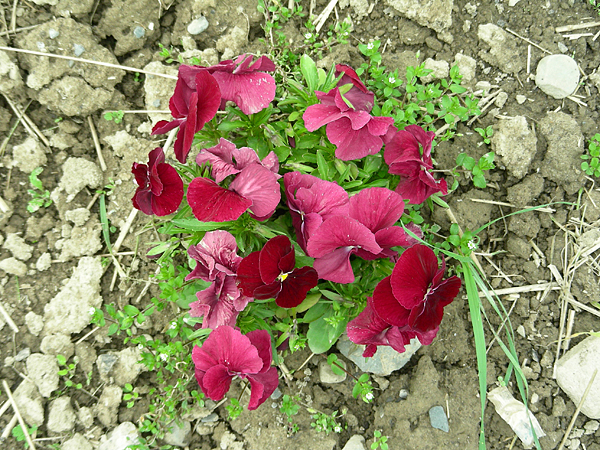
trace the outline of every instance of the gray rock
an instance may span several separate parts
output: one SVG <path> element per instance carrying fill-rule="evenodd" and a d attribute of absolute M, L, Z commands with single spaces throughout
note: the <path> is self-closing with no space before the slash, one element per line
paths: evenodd
<path fill-rule="evenodd" d="M 53 391 L 57 389 L 59 385 L 59 369 L 55 356 L 43 355 L 35 352 L 34 354 L 30 355 L 26 362 L 29 379 L 31 378 L 37 386 L 41 395 L 44 397 L 50 397 Z"/>
<path fill-rule="evenodd" d="M 362 356 L 365 346 L 356 345 L 349 340 L 344 334 L 337 343 L 338 350 L 346 357 L 351 360 L 364 372 L 372 373 L 381 376 L 388 376 L 393 372 L 400 369 L 406 365 L 410 359 L 422 345 L 416 338 L 411 341 L 411 344 L 407 345 L 405 353 L 399 353 L 390 347 L 386 346 L 380 346 L 373 357 L 367 358 Z"/>
<path fill-rule="evenodd" d="M 139 39 L 143 38 L 145 34 L 145 30 L 143 27 L 139 26 L 137 26 L 133 31 L 134 36 Z"/>
<path fill-rule="evenodd" d="M 25 360 L 31 355 L 31 351 L 29 347 L 27 347 L 18 352 L 16 356 L 14 357 L 15 361 L 20 362 Z"/>
<path fill-rule="evenodd" d="M 44 410 L 43 399 L 35 383 L 27 379 L 24 379 L 13 394 L 16 403 L 20 413 L 28 424 L 40 426 L 44 423 Z"/>
<path fill-rule="evenodd" d="M 108 382 L 109 378 L 109 375 L 111 372 L 118 359 L 117 353 L 112 352 L 99 355 L 96 361 L 96 365 L 97 365 L 100 376 L 103 381 Z"/>
<path fill-rule="evenodd" d="M 67 360 L 75 353 L 74 345 L 71 341 L 69 336 L 61 333 L 57 333 L 55 334 L 49 335 L 43 338 L 40 346 L 40 350 L 45 354 L 55 356 L 59 354 L 63 355 Z"/>
<path fill-rule="evenodd" d="M 198 35 L 200 34 L 208 28 L 209 24 L 208 20 L 203 16 L 200 16 L 194 20 L 188 25 L 187 30 L 189 34 L 194 35 Z"/>
<path fill-rule="evenodd" d="M 88 407 L 80 407 L 79 411 L 77 412 L 77 416 L 78 420 L 85 429 L 88 429 L 93 426 L 94 420 L 92 409 Z"/>
<path fill-rule="evenodd" d="M 70 210 L 65 212 L 65 216 L 66 220 L 73 222 L 77 226 L 83 226 L 87 222 L 90 217 L 90 211 L 86 208 L 75 208 L 77 209 Z"/>
<path fill-rule="evenodd" d="M 147 110 L 155 110 L 159 108 L 153 106 L 155 101 L 159 100 L 160 104 L 167 105 L 174 91 L 176 80 L 171 80 L 151 75 L 147 75 L 144 80 L 145 106 Z M 162 64 L 161 62 L 153 61 L 142 68 L 152 72 L 177 76 L 177 72 L 176 68 Z M 119 151 L 114 147 L 125 148 L 120 139 L 125 138 L 136 141 L 135 137 L 129 135 L 124 131 L 119 131 L 115 135 L 104 138 L 115 150 L 117 154 L 120 152 L 126 155 L 127 151 Z M 160 113 L 148 113 L 153 127 L 159 120 L 165 120 L 169 121 L 173 119 L 170 114 Z M 144 147 L 145 153 L 141 153 L 143 158 L 148 154 L 148 147 Z"/>
<path fill-rule="evenodd" d="M 30 32 L 19 34 L 17 38 L 18 48 L 40 51 L 36 44 L 41 41 L 42 45 L 51 52 L 69 56 L 73 55 L 75 43 L 85 49 L 85 57 L 92 60 L 114 64 L 120 64 L 112 52 L 100 45 L 90 26 L 82 24 L 71 18 L 60 18 L 43 23 Z M 66 75 L 71 76 L 78 79 L 78 85 L 73 85 L 73 89 L 80 84 L 86 85 L 88 89 L 97 88 L 102 88 L 107 91 L 109 99 L 116 86 L 126 73 L 116 68 L 80 63 L 59 59 L 41 58 L 37 56 L 22 54 L 20 60 L 23 68 L 28 71 L 27 82 L 28 87 L 38 91 Z M 77 7 L 85 3 L 90 3 L 89 0 L 83 0 L 75 2 L 68 0 L 61 0 L 62 3 L 69 3 L 64 7 L 73 13 Z M 61 91 L 54 94 L 64 94 L 66 98 L 74 94 L 69 91 L 69 84 L 59 84 L 49 89 L 55 89 L 60 87 Z M 60 35 L 52 39 L 50 36 L 50 30 L 58 31 Z M 94 106 L 91 102 L 86 101 L 88 110 Z M 104 105 L 96 107 L 100 110 Z M 76 108 L 77 104 L 69 107 Z"/>
<path fill-rule="evenodd" d="M 34 336 L 38 336 L 42 330 L 44 325 L 43 318 L 39 315 L 33 312 L 28 312 L 25 316 L 25 322 L 30 333 L 34 335 Z"/>
<path fill-rule="evenodd" d="M 497 129 L 491 139 L 492 148 L 501 158 L 502 164 L 511 175 L 518 179 L 523 178 L 527 173 L 529 169 L 537 150 L 537 138 L 531 129 L 530 129 L 524 116 L 516 116 L 511 119 L 499 121 Z"/>
<path fill-rule="evenodd" d="M 558 54 L 547 56 L 541 59 L 537 67 L 535 81 L 537 86 L 545 93 L 557 99 L 562 99 L 574 93 L 578 85 L 580 77 L 579 69 L 575 60 L 567 55 Z"/>
<path fill-rule="evenodd" d="M 548 112 L 546 116 L 540 121 L 538 130 L 545 137 L 547 144 L 546 154 L 541 165 L 541 173 L 545 178 L 549 178 L 562 186 L 568 194 L 574 194 L 581 188 L 581 184 L 584 179 L 584 174 L 581 170 L 581 156 L 584 151 L 584 140 L 582 132 L 577 120 L 562 112 Z"/>
<path fill-rule="evenodd" d="M 165 433 L 164 439 L 163 439 L 166 444 L 172 445 L 178 447 L 186 447 L 190 443 L 192 431 L 191 424 L 189 421 L 181 421 L 181 423 L 171 422 L 170 426 L 169 431 Z"/>
<path fill-rule="evenodd" d="M 50 39 L 54 39 L 58 37 L 60 34 L 58 31 L 53 28 L 50 28 L 48 31 L 48 37 L 49 35 Z"/>
<path fill-rule="evenodd" d="M 585 391 L 595 370 L 600 371 L 600 337 L 590 336 L 569 351 L 558 361 L 556 373 L 556 381 L 561 388 L 569 397 L 575 405 L 579 405 Z M 581 408 L 581 412 L 591 419 L 600 419 L 600 402 L 597 401 L 600 397 L 600 381 L 597 375 L 595 380 Z"/>
<path fill-rule="evenodd" d="M 80 333 L 90 322 L 91 316 L 89 312 L 92 307 L 98 308 L 102 302 L 100 294 L 100 279 L 103 273 L 103 269 L 99 258 L 84 257 L 79 260 L 78 265 L 68 282 L 54 298 L 44 307 L 45 333 L 47 335 L 60 332 L 65 334 Z"/>
<path fill-rule="evenodd" d="M 347 375 L 345 372 L 341 375 L 335 374 L 330 366 L 327 361 L 323 360 L 319 362 L 318 370 L 319 368 L 319 376 L 321 383 L 331 384 L 335 384 L 343 382 L 346 379 Z M 337 363 L 341 365 L 346 369 L 346 365 L 345 361 L 338 359 Z"/>
<path fill-rule="evenodd" d="M 453 0 L 429 0 L 425 8 L 421 0 L 386 0 L 386 3 L 394 8 L 404 16 L 416 22 L 420 25 L 430 28 L 439 33 L 448 29 L 452 24 L 452 18 Z"/>
<path fill-rule="evenodd" d="M 420 78 L 423 83 L 429 83 L 435 80 L 443 79 L 448 77 L 450 68 L 448 62 L 444 61 L 436 61 L 431 58 L 427 58 L 424 63 L 424 68 L 433 71 L 428 75 Z"/>
<path fill-rule="evenodd" d="M 60 79 L 52 81 L 50 85 L 45 89 L 41 90 L 38 96 L 38 102 L 52 110 L 68 116 L 86 116 L 103 109 L 107 108 L 112 98 L 112 90 L 104 88 L 95 88 L 91 86 L 82 79 L 78 77 L 70 76 L 66 76 Z"/>
<path fill-rule="evenodd" d="M 0 50 L 0 92 L 10 95 L 13 90 L 22 88 L 23 84 L 19 69 L 18 64 L 12 61 L 8 53 Z"/>
<path fill-rule="evenodd" d="M 82 55 L 85 51 L 85 47 L 82 45 L 77 43 L 73 45 L 73 52 L 76 57 L 78 57 Z"/>
<path fill-rule="evenodd" d="M 114 385 L 107 385 L 104 389 L 98 403 L 95 405 L 93 410 L 94 414 L 103 425 L 107 427 L 117 423 L 118 409 L 121 402 L 123 393 L 121 387 Z"/>
<path fill-rule="evenodd" d="M 51 267 L 52 261 L 50 253 L 46 252 L 44 252 L 37 260 L 35 264 L 37 270 L 41 272 L 47 270 Z"/>
<path fill-rule="evenodd" d="M 506 73 L 515 74 L 524 68 L 524 63 L 523 57 L 519 53 L 516 39 L 507 33 L 501 28 L 493 24 L 489 23 L 484 25 L 479 25 L 478 32 L 478 37 L 490 47 L 489 51 L 481 51 L 480 56 L 482 59 Z"/>
<path fill-rule="evenodd" d="M 133 383 L 140 373 L 147 370 L 146 366 L 139 363 L 142 357 L 140 348 L 135 347 L 130 347 L 118 352 L 110 352 L 99 356 L 97 360 L 98 369 L 102 380 L 106 382 L 112 377 L 116 384 L 123 386 L 127 383 Z"/>
<path fill-rule="evenodd" d="M 282 394 L 281 390 L 277 387 L 274 391 L 270 397 L 273 400 L 277 400 L 282 397 L 283 394 Z"/>
<path fill-rule="evenodd" d="M 6 273 L 22 277 L 26 276 L 27 272 L 27 266 L 22 262 L 13 257 L 10 257 L 0 261 L 0 269 L 5 271 Z"/>
<path fill-rule="evenodd" d="M 434 406 L 429 410 L 429 414 L 430 422 L 432 427 L 443 431 L 447 433 L 449 432 L 449 428 L 448 419 L 444 410 L 442 406 Z"/>
<path fill-rule="evenodd" d="M 359 435 L 354 435 L 348 440 L 342 450 L 365 450 L 365 439 L 363 436 Z"/>
<path fill-rule="evenodd" d="M 462 84 L 468 84 L 475 79 L 476 71 L 476 60 L 469 56 L 465 55 L 461 53 L 457 53 L 455 56 L 454 64 L 458 66 L 459 71 L 462 76 Z"/>
<path fill-rule="evenodd" d="M 130 422 L 124 422 L 115 428 L 107 435 L 102 437 L 98 450 L 126 450 L 127 447 L 131 445 L 139 444 L 139 434 L 135 425 Z"/>
<path fill-rule="evenodd" d="M 13 156 L 13 160 L 12 164 L 18 168 L 23 172 L 29 174 L 36 168 L 46 166 L 47 160 L 44 147 L 35 139 L 29 136 L 22 144 L 14 146 L 12 152 Z"/>
<path fill-rule="evenodd" d="M 103 181 L 103 175 L 99 167 L 95 163 L 83 158 L 77 158 L 71 157 L 66 160 L 62 167 L 63 174 L 59 182 L 59 188 L 67 193 L 71 200 L 78 193 L 86 187 L 95 188 L 100 187 Z"/>
<path fill-rule="evenodd" d="M 92 450 L 93 448 L 89 441 L 85 437 L 78 433 L 76 433 L 72 438 L 68 440 L 62 445 L 61 450 Z"/>
<path fill-rule="evenodd" d="M 49 431 L 57 433 L 67 432 L 73 429 L 75 425 L 76 416 L 71 405 L 71 401 L 70 397 L 60 397 L 50 403 L 47 425 Z"/>

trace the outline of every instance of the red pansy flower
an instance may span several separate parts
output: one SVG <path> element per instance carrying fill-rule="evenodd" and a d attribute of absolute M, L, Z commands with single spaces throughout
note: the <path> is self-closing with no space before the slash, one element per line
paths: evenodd
<path fill-rule="evenodd" d="M 230 326 L 221 326 L 213 330 L 201 347 L 195 346 L 192 352 L 192 359 L 195 365 L 195 374 L 197 381 L 205 395 L 214 401 L 220 401 L 230 388 L 232 379 L 236 376 L 249 381 L 251 389 L 250 399 L 248 409 L 253 410 L 265 402 L 278 386 L 278 377 L 276 368 L 271 366 L 272 356 L 271 338 L 266 330 L 255 330 L 245 335 Z"/>
<path fill-rule="evenodd" d="M 194 70 L 192 66 L 180 65 L 178 77 L 174 93 L 169 102 L 169 108 L 174 119 L 172 122 L 160 121 L 153 127 L 152 134 L 163 134 L 179 126 L 179 130 L 174 145 L 174 150 L 177 160 L 183 164 L 186 160 L 192 144 L 195 133 L 201 130 L 205 124 L 214 117 L 221 103 L 221 94 L 217 81 L 206 69 Z"/>
<path fill-rule="evenodd" d="M 306 243 L 312 234 L 322 223 L 326 219 L 334 215 L 348 215 L 348 193 L 336 183 L 323 180 L 314 176 L 295 172 L 289 172 L 283 175 L 285 193 L 292 220 L 296 233 L 297 241 L 301 248 L 306 252 Z"/>
<path fill-rule="evenodd" d="M 226 231 L 219 230 L 206 233 L 199 243 L 188 248 L 188 255 L 197 261 L 196 268 L 184 279 L 187 281 L 199 278 L 212 284 L 206 289 L 196 293 L 198 300 L 190 304 L 190 316 L 195 317 L 203 317 L 202 328 L 209 328 L 214 329 L 221 325 L 234 326 L 238 315 L 252 299 L 241 294 L 236 284 L 236 273 L 242 258 L 237 255 L 237 246 L 234 236 Z"/>
<path fill-rule="evenodd" d="M 384 158 L 389 167 L 389 173 L 399 175 L 401 179 L 395 191 L 412 204 L 418 204 L 422 203 L 435 192 L 440 192 L 445 196 L 448 191 L 445 179 L 436 180 L 431 173 L 433 166 L 431 155 L 431 145 L 435 136 L 435 132 L 426 132 L 418 125 L 408 125 L 403 130 L 392 133 L 386 137 L 386 147 L 384 151 Z"/>
<path fill-rule="evenodd" d="M 344 74 L 337 87 L 326 93 L 316 91 L 315 94 L 321 103 L 309 106 L 303 116 L 307 130 L 311 132 L 327 124 L 326 133 L 331 143 L 337 146 L 335 154 L 337 158 L 344 160 L 359 159 L 379 152 L 383 144 L 383 138 L 394 121 L 392 117 L 376 117 L 369 114 L 373 106 L 374 94 L 368 91 L 357 75 L 349 66 L 337 65 L 336 75 Z M 344 94 L 339 90 L 341 86 L 352 84 L 351 88 Z"/>
<path fill-rule="evenodd" d="M 165 162 L 165 156 L 162 148 L 157 147 L 148 154 L 149 160 L 148 164 L 133 163 L 132 170 L 138 187 L 132 199 L 134 207 L 148 215 L 164 216 L 172 213 L 177 210 L 183 197 L 183 183 L 177 171 L 172 166 Z"/>
<path fill-rule="evenodd" d="M 318 279 L 317 271 L 309 266 L 295 269 L 295 257 L 294 248 L 288 237 L 282 235 L 271 239 L 266 243 L 262 250 L 252 253 L 242 260 L 238 268 L 237 275 L 238 286 L 244 295 L 259 299 L 275 298 L 278 306 L 285 308 L 297 307 L 306 297 L 308 291 L 317 285 Z"/>
<path fill-rule="evenodd" d="M 401 255 L 393 270 L 392 275 L 381 282 L 382 288 L 375 291 L 374 296 L 373 308 L 382 319 L 392 325 L 401 327 L 407 325 L 416 331 L 424 333 L 438 328 L 443 316 L 443 308 L 454 300 L 462 283 L 456 275 L 442 281 L 445 270 L 445 262 L 442 257 L 442 266 L 438 268 L 438 261 L 434 253 L 429 247 L 419 244 L 409 248 Z"/>
<path fill-rule="evenodd" d="M 275 71 L 276 66 L 268 57 L 262 56 L 252 63 L 252 55 L 243 54 L 237 57 L 235 61 L 227 60 L 208 68 L 219 84 L 222 100 L 221 106 L 224 107 L 225 101 L 232 101 L 246 114 L 253 114 L 265 109 L 275 97 L 276 85 L 274 78 L 264 71 Z"/>
<path fill-rule="evenodd" d="M 280 187 L 278 181 L 279 175 L 273 172 L 272 169 L 277 170 L 278 166 L 277 157 L 268 155 L 262 162 L 249 162 L 239 172 L 228 188 L 220 186 L 215 182 L 207 178 L 196 178 L 188 185 L 187 199 L 194 215 L 199 221 L 212 221 L 221 222 L 235 220 L 241 216 L 246 210 L 250 211 L 252 217 L 258 220 L 266 220 L 273 214 L 281 198 Z M 215 160 L 217 168 L 216 175 L 220 179 L 238 169 L 233 164 L 231 168 L 227 167 L 226 153 L 228 145 L 221 142 L 217 147 L 225 157 L 220 164 Z M 248 159 L 248 150 L 252 150 L 247 148 L 243 158 Z"/>

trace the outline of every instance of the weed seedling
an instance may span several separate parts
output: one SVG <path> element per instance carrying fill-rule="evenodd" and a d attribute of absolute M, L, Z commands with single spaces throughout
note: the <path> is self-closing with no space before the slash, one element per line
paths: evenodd
<path fill-rule="evenodd" d="M 105 120 L 110 121 L 114 121 L 116 125 L 117 124 L 121 123 L 124 116 L 124 112 L 122 110 L 118 111 L 112 111 L 106 112 L 103 116 Z"/>
<path fill-rule="evenodd" d="M 600 177 L 600 133 L 597 133 L 589 143 L 588 148 L 589 154 L 580 155 L 583 160 L 584 160 L 581 164 L 581 169 L 589 176 Z"/>
<path fill-rule="evenodd" d="M 381 431 L 375 429 L 374 434 L 374 438 L 373 442 L 370 446 L 371 450 L 375 450 L 379 448 L 382 450 L 388 450 L 388 443 L 387 445 L 388 436 L 382 436 L 382 435 Z"/>
<path fill-rule="evenodd" d="M 29 443 L 28 445 L 27 439 L 24 432 L 21 427 L 21 425 L 16 425 L 12 430 L 12 434 L 15 439 L 19 442 L 23 442 L 24 447 L 25 449 L 29 448 Z M 37 430 L 37 426 L 33 426 L 27 429 L 28 434 L 32 437 Z"/>
<path fill-rule="evenodd" d="M 280 412 L 284 413 L 287 417 L 288 423 L 288 434 L 293 434 L 298 432 L 299 430 L 298 424 L 294 423 L 292 416 L 297 415 L 301 406 L 296 403 L 295 399 L 286 394 L 282 398 L 282 404 L 280 408 Z"/>
<path fill-rule="evenodd" d="M 327 434 L 333 432 L 340 434 L 344 428 L 336 419 L 338 411 L 334 411 L 332 414 L 328 415 L 324 413 L 308 408 L 308 412 L 314 413 L 311 417 L 316 421 L 311 422 L 311 426 L 318 432 L 324 432 Z"/>
<path fill-rule="evenodd" d="M 469 172 L 472 177 L 473 183 L 475 186 L 481 189 L 485 189 L 487 185 L 484 172 L 495 168 L 494 162 L 495 156 L 495 152 L 488 152 L 477 161 L 473 158 L 464 153 L 459 154 L 456 159 L 457 166 L 462 167 L 465 171 Z"/>
<path fill-rule="evenodd" d="M 480 135 L 483 139 L 483 143 L 489 145 L 491 141 L 490 140 L 490 139 L 493 135 L 493 128 L 491 125 L 485 128 L 475 128 L 475 131 L 480 134 Z M 482 144 L 481 141 L 478 145 L 478 146 Z"/>
<path fill-rule="evenodd" d="M 52 200 L 50 198 L 50 193 L 48 190 L 44 189 L 41 180 L 39 180 L 38 175 L 40 175 L 43 170 L 42 166 L 34 169 L 29 176 L 29 180 L 31 185 L 34 189 L 28 189 L 28 193 L 33 197 L 28 203 L 27 210 L 28 212 L 33 213 L 37 211 L 42 207 L 46 208 L 52 204 Z"/>

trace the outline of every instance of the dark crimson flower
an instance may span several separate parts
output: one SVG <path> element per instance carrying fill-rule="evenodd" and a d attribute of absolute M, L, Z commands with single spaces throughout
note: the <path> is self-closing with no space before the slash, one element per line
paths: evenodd
<path fill-rule="evenodd" d="M 434 168 L 431 156 L 431 145 L 435 136 L 435 132 L 426 132 L 418 125 L 407 125 L 405 129 L 386 136 L 386 147 L 384 151 L 384 158 L 389 167 L 389 173 L 398 175 L 402 178 L 395 190 L 404 198 L 408 199 L 411 204 L 420 204 L 435 192 L 441 192 L 444 196 L 448 193 L 445 179 L 436 180 L 430 171 Z"/>
<path fill-rule="evenodd" d="M 288 205 L 296 233 L 298 245 L 306 252 L 306 243 L 312 234 L 322 223 L 326 219 L 334 215 L 348 215 L 348 193 L 336 183 L 323 180 L 311 175 L 303 174 L 299 172 L 290 172 L 283 175 L 284 187 Z"/>
<path fill-rule="evenodd" d="M 442 258 L 442 265 L 438 268 L 438 261 L 434 253 L 429 247 L 419 244 L 411 247 L 404 251 L 395 266 L 391 275 L 380 282 L 374 293 L 373 307 L 378 316 L 391 325 L 401 327 L 408 325 L 412 330 L 422 333 L 426 333 L 438 329 L 443 316 L 443 308 L 454 300 L 462 283 L 456 275 L 442 281 L 445 270 L 445 262 Z"/>
<path fill-rule="evenodd" d="M 151 134 L 163 134 L 179 126 L 179 130 L 174 146 L 174 150 L 177 160 L 183 164 L 186 160 L 192 144 L 195 133 L 201 130 L 205 124 L 214 117 L 221 103 L 221 93 L 216 79 L 205 69 L 196 70 L 193 66 L 180 65 L 178 77 L 174 93 L 169 102 L 169 108 L 175 120 L 169 122 L 160 120 L 154 127 Z"/>
<path fill-rule="evenodd" d="M 347 334 L 349 339 L 356 344 L 366 346 L 362 357 L 372 357 L 375 353 L 378 346 L 390 346 L 399 353 L 404 353 L 406 345 L 410 344 L 411 339 L 418 337 L 420 342 L 425 345 L 431 343 L 437 332 L 437 329 L 424 333 L 420 333 L 411 329 L 408 325 L 401 327 L 391 325 L 379 317 L 373 307 L 373 297 L 367 298 L 367 306 L 357 317 L 349 322 L 347 326 Z"/>
<path fill-rule="evenodd" d="M 252 55 L 243 54 L 237 57 L 235 61 L 227 60 L 206 69 L 214 76 L 218 83 L 221 91 L 222 107 L 226 101 L 232 101 L 246 114 L 253 114 L 266 108 L 275 96 L 276 85 L 273 77 L 264 71 L 275 71 L 276 66 L 268 57 L 262 56 L 252 63 Z"/>
<path fill-rule="evenodd" d="M 360 249 L 373 254 L 377 255 L 383 250 L 378 244 L 373 233 L 364 225 L 357 220 L 347 216 L 332 216 L 323 222 L 310 238 L 307 244 L 307 254 L 315 259 L 313 266 L 317 271 L 319 278 L 340 283 L 351 283 L 355 280 L 350 261 L 350 256 Z"/>
<path fill-rule="evenodd" d="M 262 250 L 252 253 L 242 260 L 238 268 L 237 275 L 238 286 L 244 295 L 259 299 L 275 298 L 277 305 L 284 308 L 290 308 L 298 306 L 306 297 L 308 291 L 317 285 L 318 279 L 317 271 L 309 266 L 295 269 L 295 257 L 294 248 L 288 237 L 282 235 L 271 239 L 266 243 Z"/>
<path fill-rule="evenodd" d="M 215 401 L 220 401 L 229 390 L 232 379 L 237 376 L 243 379 L 248 379 L 251 389 L 250 399 L 248 409 L 253 410 L 265 402 L 278 386 L 278 377 L 276 368 L 271 366 L 272 356 L 271 338 L 266 330 L 256 330 L 244 335 L 239 331 L 230 326 L 223 325 L 213 330 L 201 347 L 195 346 L 192 352 L 192 358 L 195 365 L 195 375 L 199 385 L 206 396 Z"/>
<path fill-rule="evenodd" d="M 197 261 L 196 268 L 184 279 L 187 281 L 199 278 L 212 284 L 206 289 L 196 293 L 198 300 L 190 304 L 190 316 L 195 317 L 203 317 L 202 328 L 209 328 L 214 329 L 221 325 L 227 325 L 234 326 L 238 315 L 252 299 L 241 294 L 236 284 L 236 273 L 242 258 L 237 255 L 237 246 L 234 236 L 226 231 L 219 230 L 206 233 L 199 243 L 188 248 L 188 255 Z"/>
<path fill-rule="evenodd" d="M 149 160 L 148 164 L 133 163 L 132 170 L 138 187 L 132 199 L 134 207 L 148 215 L 164 216 L 172 213 L 177 210 L 183 197 L 183 182 L 178 173 L 172 166 L 165 162 L 165 156 L 162 148 L 157 147 L 148 154 Z"/>
<path fill-rule="evenodd" d="M 194 215 L 199 221 L 211 221 L 222 222 L 238 219 L 247 209 L 256 220 L 265 220 L 273 214 L 281 198 L 280 186 L 277 180 L 279 176 L 259 163 L 253 163 L 243 168 L 227 188 L 220 186 L 212 180 L 205 178 L 196 178 L 188 185 L 187 199 Z"/>
<path fill-rule="evenodd" d="M 374 94 L 368 91 L 365 86 L 359 79 L 355 71 L 348 66 L 342 65 L 336 65 L 336 75 L 343 74 L 338 86 L 327 93 L 316 91 L 315 94 L 321 103 L 309 106 L 303 116 L 307 131 L 313 131 L 327 124 L 326 133 L 328 138 L 337 148 L 335 154 L 337 158 L 344 160 L 359 159 L 379 152 L 383 144 L 383 138 L 394 121 L 392 117 L 374 117 L 369 114 L 373 107 L 374 101 Z M 348 90 L 346 86 L 351 86 Z"/>
<path fill-rule="evenodd" d="M 279 164 L 278 159 L 274 152 L 271 152 L 261 161 L 255 151 L 251 148 L 247 147 L 243 147 L 239 149 L 231 142 L 221 137 L 218 145 L 200 151 L 196 158 L 197 165 L 201 165 L 208 161 L 211 165 L 211 175 L 218 184 L 228 176 L 238 173 L 250 164 L 255 163 L 262 165 L 274 173 L 278 179 L 281 176 L 277 174 L 279 168 Z"/>

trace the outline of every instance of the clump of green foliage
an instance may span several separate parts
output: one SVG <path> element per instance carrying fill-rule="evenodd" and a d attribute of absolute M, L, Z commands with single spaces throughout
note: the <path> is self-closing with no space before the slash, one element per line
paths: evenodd
<path fill-rule="evenodd" d="M 29 176 L 29 181 L 33 189 L 28 189 L 28 193 L 33 197 L 28 203 L 27 208 L 27 212 L 33 213 L 37 211 L 41 208 L 47 208 L 52 204 L 52 200 L 50 198 L 50 192 L 46 189 L 43 188 L 42 181 L 37 177 L 43 172 L 42 166 L 34 169 Z"/>
<path fill-rule="evenodd" d="M 589 176 L 600 177 L 600 133 L 596 133 L 594 137 L 590 141 L 588 146 L 588 150 L 589 154 L 580 155 L 583 160 L 584 160 L 581 164 L 581 169 Z"/>

